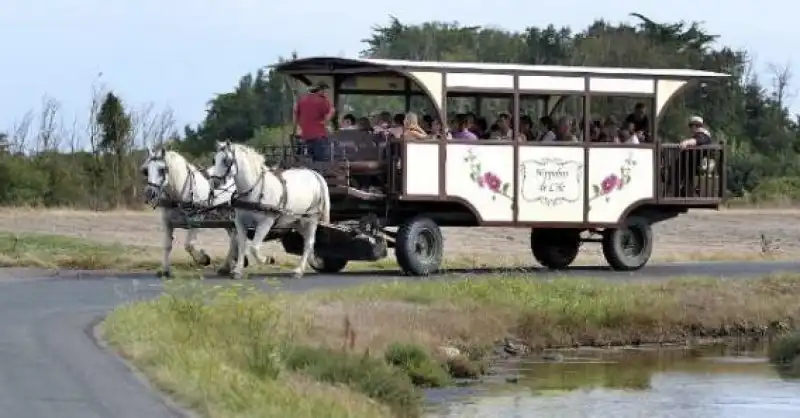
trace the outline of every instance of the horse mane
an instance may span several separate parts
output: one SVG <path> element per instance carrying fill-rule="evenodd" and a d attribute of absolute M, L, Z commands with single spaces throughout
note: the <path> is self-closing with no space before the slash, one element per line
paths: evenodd
<path fill-rule="evenodd" d="M 231 146 L 235 153 L 244 155 L 247 160 L 248 164 L 254 169 L 265 165 L 265 157 L 260 153 L 253 148 L 247 145 L 238 143 L 232 143 Z"/>

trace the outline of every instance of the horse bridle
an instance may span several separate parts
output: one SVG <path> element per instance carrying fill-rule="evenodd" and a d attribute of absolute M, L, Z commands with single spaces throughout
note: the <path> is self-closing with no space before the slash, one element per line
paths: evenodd
<path fill-rule="evenodd" d="M 160 168 L 162 177 L 162 180 L 160 184 L 153 183 L 149 181 L 149 175 L 148 178 L 147 185 L 159 191 L 159 193 L 163 195 L 165 193 L 164 188 L 167 183 L 167 177 L 169 173 L 169 170 L 166 164 L 166 159 L 159 157 L 151 157 L 147 162 L 159 161 L 164 163 L 164 166 Z M 188 164 L 186 170 L 187 172 L 188 184 L 184 182 L 184 187 L 180 194 L 183 195 L 188 185 L 191 199 L 194 194 L 194 178 Z M 149 167 L 146 167 L 142 170 L 145 175 L 149 174 Z"/>

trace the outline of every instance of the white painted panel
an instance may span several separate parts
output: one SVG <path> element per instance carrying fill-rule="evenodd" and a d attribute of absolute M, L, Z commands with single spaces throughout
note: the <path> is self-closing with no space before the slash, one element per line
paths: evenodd
<path fill-rule="evenodd" d="M 449 197 L 457 197 L 463 199 L 472 205 L 483 221 L 513 221 L 513 192 L 514 188 L 513 169 L 513 145 L 481 145 L 477 141 L 476 144 L 447 144 L 446 180 L 446 192 Z"/>
<path fill-rule="evenodd" d="M 686 84 L 686 81 L 680 80 L 658 80 L 657 85 L 657 92 L 656 97 L 657 101 L 656 106 L 656 114 L 659 115 L 669 100 L 680 88 Z"/>
<path fill-rule="evenodd" d="M 446 79 L 447 87 L 458 87 L 490 89 L 513 89 L 514 83 L 512 75 L 492 74 L 470 73 L 448 73 Z"/>
<path fill-rule="evenodd" d="M 438 195 L 439 175 L 439 152 L 438 143 L 434 142 L 428 143 L 420 143 L 408 142 L 406 145 L 406 169 L 404 175 L 407 194 L 426 195 Z"/>
<path fill-rule="evenodd" d="M 519 208 L 518 221 L 523 222 L 583 222 L 584 189 L 584 151 L 582 147 L 562 146 L 520 146 L 519 189 Z"/>
<path fill-rule="evenodd" d="M 571 91 L 580 92 L 584 91 L 585 85 L 585 77 L 543 76 L 521 76 L 519 82 L 520 91 Z"/>
<path fill-rule="evenodd" d="M 653 198 L 654 194 L 653 185 L 654 176 L 653 167 L 653 149 L 617 147 L 611 148 L 590 148 L 588 169 L 589 173 L 589 221 L 596 223 L 615 223 L 630 206 L 643 199 Z"/>
<path fill-rule="evenodd" d="M 441 73 L 433 72 L 411 72 L 410 74 L 415 77 L 417 82 L 423 87 L 428 90 L 427 92 L 435 105 L 437 106 L 437 109 L 441 109 L 442 105 L 442 84 L 443 82 Z M 418 83 L 411 83 L 413 85 Z"/>
<path fill-rule="evenodd" d="M 613 78 L 604 78 L 590 77 L 590 89 L 592 92 L 615 93 L 654 94 L 654 81 L 651 79 L 635 79 Z"/>

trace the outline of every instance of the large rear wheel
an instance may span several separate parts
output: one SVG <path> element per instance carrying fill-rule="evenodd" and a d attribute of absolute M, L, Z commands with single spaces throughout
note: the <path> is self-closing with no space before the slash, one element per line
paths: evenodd
<path fill-rule="evenodd" d="M 395 252 L 398 264 L 406 274 L 417 276 L 426 276 L 435 273 L 439 270 L 443 257 L 443 237 L 440 229 L 434 221 L 426 217 L 418 216 L 407 221 L 398 228 L 395 244 Z"/>

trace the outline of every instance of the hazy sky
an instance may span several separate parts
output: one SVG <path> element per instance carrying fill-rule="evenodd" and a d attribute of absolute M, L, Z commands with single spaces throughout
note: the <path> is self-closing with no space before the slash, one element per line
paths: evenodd
<path fill-rule="evenodd" d="M 700 20 L 711 33 L 720 34 L 722 44 L 748 49 L 757 58 L 757 70 L 765 70 L 768 63 L 785 64 L 800 63 L 800 51 L 793 45 L 800 32 L 795 16 L 776 0 L 769 0 L 774 6 L 753 8 L 753 3 L 736 0 L 717 2 L 692 0 L 648 1 L 608 1 L 570 0 L 535 2 L 516 0 L 438 0 L 408 0 L 385 6 L 371 1 L 302 1 L 294 2 L 242 0 L 0 0 L 0 53 L 2 69 L 0 80 L 0 131 L 10 127 L 28 111 L 39 107 L 45 94 L 61 102 L 64 117 L 70 123 L 76 115 L 85 120 L 93 83 L 102 72 L 102 82 L 120 94 L 127 104 L 137 106 L 149 103 L 173 108 L 179 126 L 200 121 L 211 95 L 229 91 L 242 75 L 297 50 L 300 55 L 356 55 L 363 47 L 360 40 L 366 37 L 373 25 L 386 23 L 391 13 L 409 24 L 429 20 L 457 21 L 466 24 L 492 25 L 514 30 L 551 23 L 581 29 L 599 17 L 612 21 L 629 20 L 628 12 L 639 12 L 658 21 Z"/>

